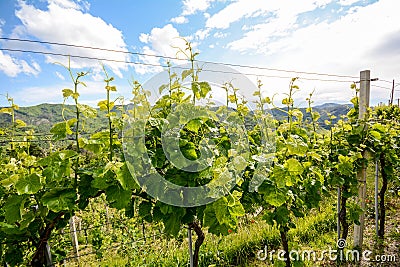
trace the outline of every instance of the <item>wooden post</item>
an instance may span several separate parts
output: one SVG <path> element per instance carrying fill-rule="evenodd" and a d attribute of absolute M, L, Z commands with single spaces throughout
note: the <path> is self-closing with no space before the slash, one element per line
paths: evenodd
<path fill-rule="evenodd" d="M 52 257 L 50 247 L 48 243 L 46 243 L 45 260 L 46 258 L 46 267 L 54 267 L 54 265 L 52 261 Z"/>
<path fill-rule="evenodd" d="M 366 118 L 367 108 L 369 107 L 370 93 L 370 70 L 360 71 L 360 85 L 359 108 L 359 117 L 360 123 L 363 123 L 367 128 L 367 125 L 363 122 Z M 362 169 L 358 171 L 357 176 L 359 183 L 358 199 L 358 203 L 363 210 L 365 210 L 366 186 L 366 167 L 363 163 Z M 354 247 L 361 249 L 363 242 L 364 220 L 365 216 L 365 212 L 363 211 L 359 218 L 360 225 L 354 225 Z M 364 158 L 366 157 L 364 150 L 362 153 Z"/>
<path fill-rule="evenodd" d="M 75 221 L 75 216 L 72 216 L 69 221 L 70 227 L 70 231 L 73 248 L 74 254 L 74 258 L 75 256 L 76 261 L 79 261 L 79 247 L 76 228 Z"/>
<path fill-rule="evenodd" d="M 375 192 L 374 199 L 375 217 L 375 224 L 376 236 L 378 236 L 379 226 L 379 214 L 378 203 L 378 199 L 379 175 L 379 170 L 378 159 L 376 159 L 375 166 Z"/>
<path fill-rule="evenodd" d="M 340 200 L 341 202 L 341 189 L 342 188 L 338 187 L 337 192 L 337 240 L 338 240 L 342 237 L 339 235 L 341 235 L 340 218 L 340 213 L 341 205 Z"/>
<path fill-rule="evenodd" d="M 390 105 L 393 105 L 394 91 L 395 85 L 395 81 L 393 78 L 392 91 L 391 92 Z"/>
<path fill-rule="evenodd" d="M 191 228 L 189 225 L 188 231 L 188 235 L 189 251 L 189 266 L 192 267 L 194 266 L 193 258 L 192 245 L 192 235 Z"/>

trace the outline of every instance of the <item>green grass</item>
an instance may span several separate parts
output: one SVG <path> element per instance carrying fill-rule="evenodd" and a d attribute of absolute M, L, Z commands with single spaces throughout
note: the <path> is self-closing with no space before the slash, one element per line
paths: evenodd
<path fill-rule="evenodd" d="M 206 239 L 200 250 L 200 267 L 219 266 L 255 266 L 264 262 L 256 259 L 256 253 L 267 245 L 272 249 L 280 249 L 280 240 L 279 233 L 277 229 L 268 225 L 260 218 L 256 218 L 247 221 L 243 219 L 237 232 L 224 237 L 221 237 L 210 234 L 206 234 Z M 140 243 L 117 247 L 114 249 L 108 249 L 103 252 L 103 258 L 98 261 L 94 255 L 90 255 L 80 258 L 84 260 L 85 266 L 130 266 L 140 266 L 157 267 L 187 266 L 188 260 L 188 245 L 186 235 L 186 231 L 182 230 L 181 241 L 175 239 L 159 238 Z M 327 204 L 324 209 L 314 211 L 309 216 L 298 220 L 296 229 L 292 229 L 289 233 L 289 237 L 290 243 L 293 248 L 298 248 L 298 244 L 315 244 L 315 246 L 326 246 L 326 243 L 334 243 L 334 233 L 331 232 L 335 229 L 334 210 Z M 321 233 L 328 233 L 325 238 L 321 239 Z M 67 266 L 74 266 L 74 262 L 70 262 Z"/>

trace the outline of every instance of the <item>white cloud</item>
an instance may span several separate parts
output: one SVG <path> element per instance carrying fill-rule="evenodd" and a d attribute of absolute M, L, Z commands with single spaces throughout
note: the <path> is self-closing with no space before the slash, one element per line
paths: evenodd
<path fill-rule="evenodd" d="M 2 37 L 2 26 L 4 26 L 5 22 L 4 20 L 0 18 L 0 37 Z"/>
<path fill-rule="evenodd" d="M 228 44 L 228 47 L 235 51 L 245 52 L 254 51 L 270 54 L 286 52 L 288 50 L 296 51 L 296 55 L 302 55 L 298 49 L 304 50 L 306 55 L 320 60 L 322 58 L 313 55 L 317 54 L 320 50 L 328 51 L 328 48 L 333 49 L 328 53 L 331 55 L 337 51 L 340 51 L 337 56 L 328 56 L 335 59 L 341 58 L 348 59 L 347 54 L 343 57 L 343 51 L 353 50 L 353 55 L 359 51 L 364 51 L 378 40 L 381 35 L 394 27 L 398 29 L 399 19 L 394 13 L 393 8 L 390 8 L 390 3 L 395 4 L 394 0 L 381 0 L 381 1 L 366 7 L 355 7 L 352 12 L 330 23 L 322 21 L 299 29 L 295 21 L 288 18 L 283 19 L 279 16 L 266 23 L 260 24 L 255 26 L 240 39 L 234 41 Z M 385 14 L 385 16 L 381 16 L 376 20 L 371 20 L 371 16 L 376 18 L 377 14 Z M 308 7 L 303 7 L 303 12 L 312 9 L 313 4 Z M 367 29 L 368 34 L 359 34 Z M 377 35 L 371 33 L 375 31 Z"/>
<path fill-rule="evenodd" d="M 190 15 L 194 14 L 199 11 L 203 11 L 207 10 L 210 6 L 210 5 L 214 0 L 184 0 L 183 3 L 183 10 L 182 14 L 183 16 Z"/>
<path fill-rule="evenodd" d="M 183 5 L 182 10 L 183 8 L 181 15 L 173 18 L 170 21 L 177 24 L 181 24 L 188 23 L 188 21 L 187 16 L 195 14 L 200 11 L 201 12 L 206 11 L 210 6 L 212 2 L 217 1 L 215 0 L 183 0 Z M 204 13 L 204 16 L 206 19 L 210 17 L 210 13 Z"/>
<path fill-rule="evenodd" d="M 243 18 L 256 17 L 268 15 L 272 15 L 283 22 L 279 23 L 289 25 L 296 17 L 296 16 L 302 13 L 316 9 L 316 8 L 324 6 L 333 0 L 304 0 L 300 1 L 296 0 L 268 1 L 260 0 L 238 0 L 228 5 L 223 9 L 209 18 L 206 22 L 206 27 L 209 28 L 226 29 L 233 23 Z"/>
<path fill-rule="evenodd" d="M 64 81 L 65 79 L 65 78 L 62 74 L 57 71 L 56 70 L 55 74 L 58 78 Z"/>
<path fill-rule="evenodd" d="M 35 76 L 39 74 L 41 70 L 39 65 L 35 62 L 32 62 L 30 66 L 25 60 L 18 59 L 11 56 L 11 55 L 7 54 L 2 51 L 0 51 L 0 71 L 4 72 L 7 76 L 11 77 L 15 77 L 19 74 L 22 73 Z"/>
<path fill-rule="evenodd" d="M 178 50 L 177 47 L 184 49 L 185 45 L 185 41 L 181 37 L 178 31 L 171 24 L 167 24 L 162 28 L 153 28 L 149 34 L 142 33 L 139 37 L 139 39 L 142 43 L 146 44 L 142 49 L 142 53 L 147 55 L 140 55 L 139 58 L 140 61 L 149 65 L 135 65 L 135 69 L 139 74 L 143 74 L 151 72 L 158 72 L 162 70 L 161 64 L 165 61 L 158 57 L 153 57 L 156 55 L 175 58 L 177 57 L 182 59 L 186 57 L 180 53 L 177 54 Z M 181 64 L 182 61 L 169 59 L 174 64 Z"/>
<path fill-rule="evenodd" d="M 5 73 L 7 76 L 12 77 L 16 77 L 18 74 L 23 73 L 29 75 L 35 75 L 35 76 L 39 74 L 41 70 L 40 66 L 34 61 L 32 61 L 30 65 L 24 60 L 18 59 L 2 51 L 0 51 L 0 71 Z M 4 26 L 5 22 L 4 20 L 0 19 L 0 37 L 2 37 L 2 26 Z"/>
<path fill-rule="evenodd" d="M 349 6 L 354 4 L 355 3 L 359 2 L 361 0 L 340 0 L 339 3 L 340 5 Z"/>
<path fill-rule="evenodd" d="M 14 30 L 14 35 L 29 35 L 45 41 L 96 47 L 117 50 L 127 51 L 122 32 L 107 23 L 99 17 L 95 17 L 88 13 L 84 13 L 84 9 L 88 8 L 89 4 L 85 1 L 74 2 L 69 0 L 48 0 L 47 10 L 41 10 L 32 5 L 27 4 L 23 1 L 19 2 L 19 8 L 16 12 L 16 16 L 21 20 L 22 24 Z M 116 60 L 121 61 L 125 61 L 129 59 L 128 54 L 61 46 L 49 45 L 51 52 L 58 53 Z M 99 68 L 98 60 L 91 60 L 71 58 L 71 64 L 73 68 Z M 121 71 L 127 69 L 127 65 L 123 63 L 109 62 L 105 61 L 104 64 L 109 66 L 115 74 L 121 77 Z M 53 62 L 57 61 L 66 62 L 65 57 L 50 56 L 46 56 L 47 62 Z"/>
<path fill-rule="evenodd" d="M 76 3 L 72 1 L 68 0 L 48 0 L 49 5 L 50 4 L 53 4 L 66 9 L 70 9 L 81 10 L 81 7 Z"/>
<path fill-rule="evenodd" d="M 188 22 L 188 19 L 184 16 L 177 16 L 179 17 L 175 17 L 170 20 L 172 22 L 178 24 L 183 24 Z"/>
<path fill-rule="evenodd" d="M 201 30 L 196 31 L 195 36 L 198 40 L 204 40 L 209 34 L 210 30 L 208 29 L 203 29 L 205 30 L 199 29 Z"/>
<path fill-rule="evenodd" d="M 268 60 L 268 66 L 276 68 L 311 71 L 358 76 L 360 70 L 371 69 L 371 76 L 383 79 L 390 79 L 398 76 L 400 57 L 398 45 L 400 30 L 400 19 L 394 6 L 398 6 L 398 0 L 380 0 L 379 2 L 363 7 L 354 8 L 352 12 L 344 15 L 331 22 L 325 21 L 307 26 L 303 28 L 298 28 L 291 32 L 281 32 L 278 27 L 272 29 L 266 24 L 258 25 L 241 39 L 231 42 L 228 46 L 234 53 L 238 51 L 257 54 L 259 63 L 263 65 L 263 61 Z M 332 79 L 349 80 L 349 83 L 307 81 L 303 80 L 303 87 L 310 90 L 316 88 L 316 100 L 320 102 L 347 102 L 351 96 L 351 92 L 348 88 L 351 81 L 358 79 L 330 77 Z M 266 78 L 265 84 L 270 84 L 277 88 L 286 88 L 284 83 Z M 375 89 L 371 101 L 381 98 L 381 94 Z M 271 75 L 285 75 L 281 72 L 273 73 L 267 72 Z M 329 79 L 329 77 L 316 76 L 317 79 Z M 287 75 L 298 76 L 293 73 Z M 273 26 L 277 24 L 273 20 Z"/>
<path fill-rule="evenodd" d="M 223 38 L 227 37 L 228 34 L 226 33 L 219 32 L 215 32 L 213 35 L 214 38 Z"/>

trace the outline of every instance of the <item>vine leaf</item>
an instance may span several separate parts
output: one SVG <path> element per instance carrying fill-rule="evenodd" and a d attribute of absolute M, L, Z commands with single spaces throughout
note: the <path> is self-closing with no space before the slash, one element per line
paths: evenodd
<path fill-rule="evenodd" d="M 116 178 L 119 182 L 124 190 L 135 189 L 140 189 L 140 186 L 136 183 L 129 170 L 126 164 L 123 164 L 120 168 L 120 169 L 116 171 Z"/>
<path fill-rule="evenodd" d="M 77 106 L 78 110 L 87 118 L 92 118 L 96 117 L 97 113 L 96 109 L 93 108 L 89 106 L 84 104 L 79 104 L 78 102 Z"/>
<path fill-rule="evenodd" d="M 28 175 L 21 178 L 16 182 L 15 187 L 19 195 L 20 194 L 34 194 L 38 192 L 41 189 L 42 185 L 40 179 L 41 178 L 37 173 L 33 173 L 33 174 Z"/>
<path fill-rule="evenodd" d="M 21 220 L 22 217 L 23 207 L 26 200 L 26 196 L 22 195 L 11 195 L 7 200 L 4 206 L 5 214 L 5 218 L 8 223 L 11 224 Z"/>
<path fill-rule="evenodd" d="M 111 186 L 106 189 L 107 199 L 111 206 L 118 209 L 122 209 L 126 207 L 130 201 L 131 199 L 131 194 L 132 194 L 130 190 L 124 190 L 121 186 L 117 185 L 112 185 L 114 186 Z"/>
<path fill-rule="evenodd" d="M 298 175 L 302 174 L 304 170 L 302 165 L 301 164 L 297 159 L 291 158 L 285 162 L 284 166 L 290 174 L 291 175 Z"/>
<path fill-rule="evenodd" d="M 168 214 L 168 216 L 165 220 L 165 216 L 164 219 L 165 232 L 171 235 L 176 236 L 177 236 L 180 230 L 180 223 L 181 219 L 185 214 L 185 209 L 175 208 L 172 214 Z"/>
<path fill-rule="evenodd" d="M 73 126 L 77 121 L 76 117 L 75 119 L 74 117 L 73 119 L 55 124 L 50 131 L 50 133 L 52 133 L 54 138 L 57 140 L 66 138 L 66 136 L 72 134 L 71 126 Z"/>
<path fill-rule="evenodd" d="M 68 210 L 72 209 L 74 205 L 77 198 L 77 195 L 74 189 L 70 188 L 56 188 L 51 190 L 43 195 L 42 200 L 43 204 L 49 208 L 51 210 L 55 212 L 59 212 L 64 210 Z"/>

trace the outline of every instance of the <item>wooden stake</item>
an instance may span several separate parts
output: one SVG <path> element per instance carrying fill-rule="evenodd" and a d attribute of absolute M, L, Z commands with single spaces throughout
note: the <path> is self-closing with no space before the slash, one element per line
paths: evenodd
<path fill-rule="evenodd" d="M 69 221 L 70 227 L 70 231 L 73 248 L 74 254 L 74 258 L 75 256 L 76 261 L 79 261 L 79 246 L 78 241 L 76 228 L 75 221 L 75 216 L 72 216 Z"/>
<path fill-rule="evenodd" d="M 188 232 L 188 237 L 189 249 L 189 253 L 190 267 L 193 267 L 194 265 L 193 259 L 192 242 L 192 235 L 191 228 L 189 225 Z"/>
<path fill-rule="evenodd" d="M 362 123 L 367 127 L 365 123 L 366 116 L 369 105 L 370 95 L 370 70 L 360 71 L 360 86 L 359 109 L 359 117 L 360 123 Z M 365 210 L 366 186 L 366 167 L 363 162 L 362 170 L 358 171 L 357 176 L 359 183 L 358 199 L 358 203 L 363 210 Z M 360 225 L 354 225 L 354 247 L 357 247 L 361 249 L 363 242 L 364 220 L 365 216 L 365 212 L 363 211 L 359 218 Z M 362 154 L 365 159 L 366 155 L 364 150 Z"/>
<path fill-rule="evenodd" d="M 375 214 L 375 222 L 376 234 L 378 237 L 379 225 L 379 216 L 378 201 L 379 177 L 379 167 L 378 158 L 375 163 L 375 194 L 374 198 Z"/>
<path fill-rule="evenodd" d="M 393 105 L 394 92 L 395 84 L 395 80 L 393 79 L 392 89 L 391 93 L 390 104 L 388 105 Z"/>
<path fill-rule="evenodd" d="M 337 239 L 339 240 L 341 238 L 340 233 L 341 235 L 340 220 L 340 213 L 341 207 L 340 203 L 341 199 L 341 189 L 342 188 L 338 187 L 337 192 Z"/>

